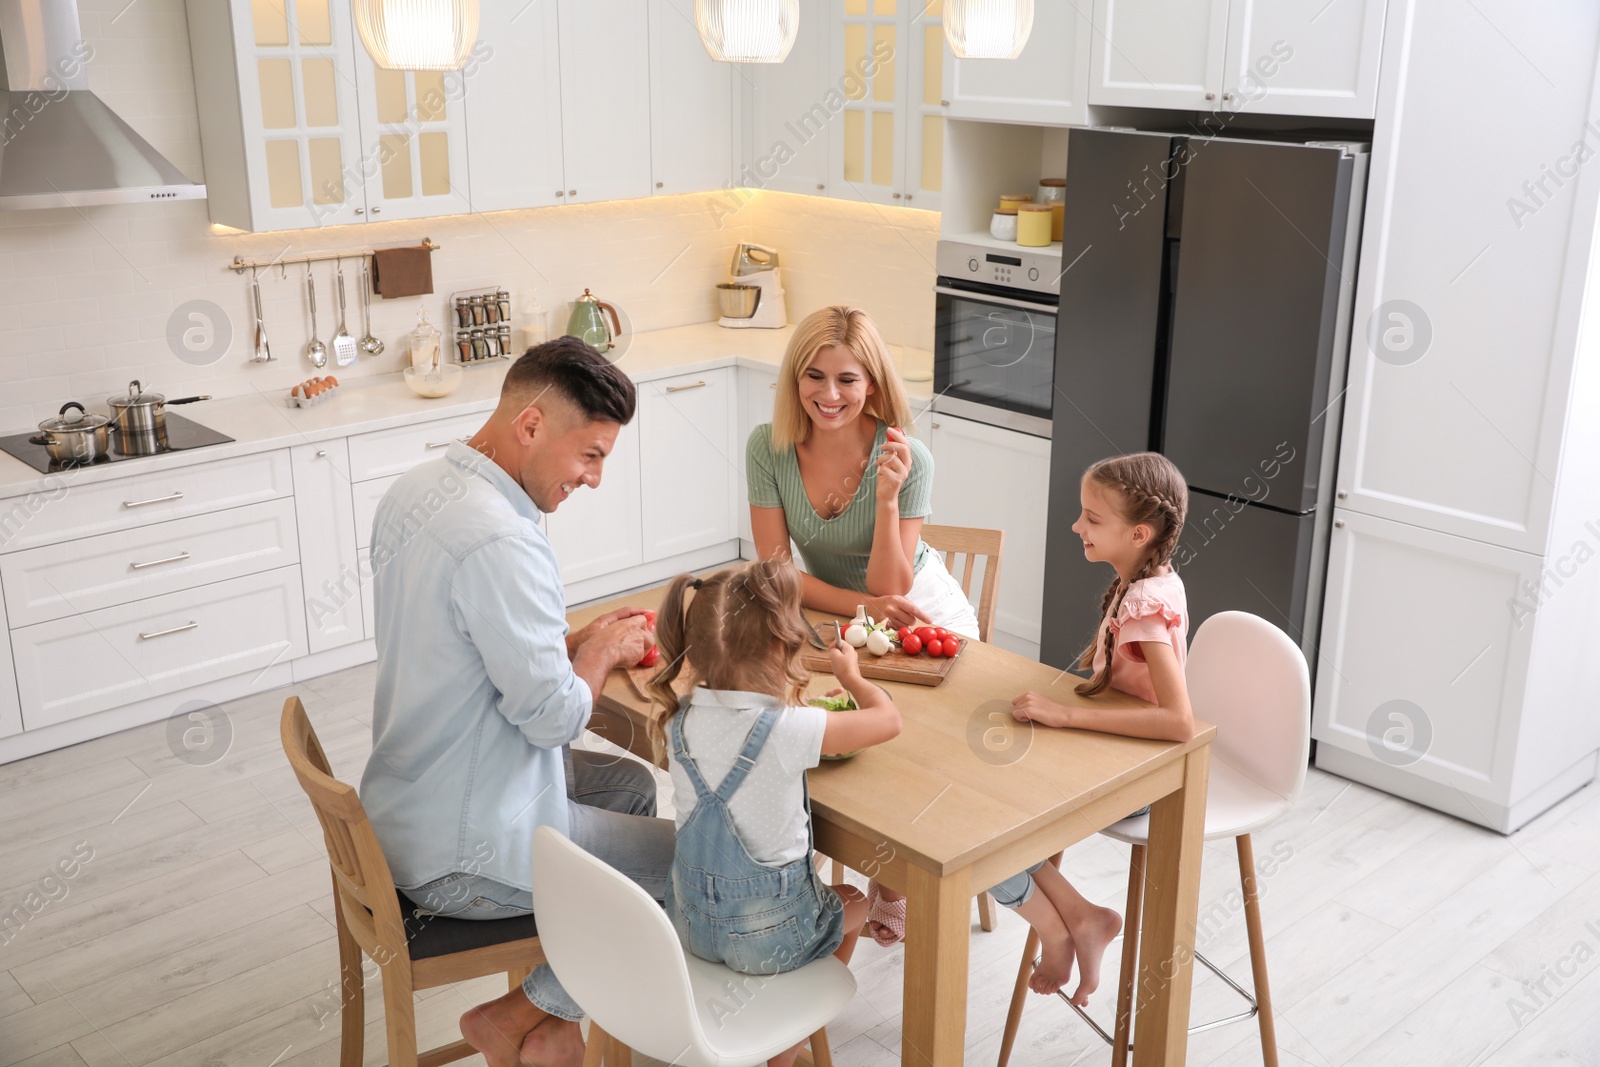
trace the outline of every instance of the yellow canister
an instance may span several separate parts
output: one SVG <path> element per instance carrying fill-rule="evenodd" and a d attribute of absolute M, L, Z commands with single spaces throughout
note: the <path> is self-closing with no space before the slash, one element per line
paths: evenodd
<path fill-rule="evenodd" d="M 1049 205 L 1033 204 L 1023 204 L 1018 206 L 1018 230 L 1017 243 L 1022 246 L 1037 247 L 1044 247 L 1051 244 L 1052 223 L 1052 211 Z"/>
<path fill-rule="evenodd" d="M 1032 203 L 1035 198 L 1030 194 L 1002 194 L 1000 198 L 999 210 L 1006 211 L 1017 208 L 1021 205 Z"/>

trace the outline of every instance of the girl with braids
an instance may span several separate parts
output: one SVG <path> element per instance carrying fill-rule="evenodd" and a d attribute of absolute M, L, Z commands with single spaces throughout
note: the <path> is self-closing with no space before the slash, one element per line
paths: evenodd
<path fill-rule="evenodd" d="M 829 887 L 814 871 L 806 773 L 825 754 L 845 753 L 892 740 L 902 729 L 899 710 L 886 692 L 862 679 L 855 650 L 837 639 L 829 652 L 832 671 L 859 708 L 835 713 L 805 704 L 801 694 L 810 677 L 798 660 L 809 630 L 801 611 L 802 586 L 797 570 L 788 561 L 768 559 L 721 571 L 702 580 L 681 575 L 671 583 L 657 619 L 656 639 L 667 665 L 649 688 L 660 707 L 677 805 L 675 850 L 664 905 L 688 952 L 747 974 L 767 975 L 794 970 L 831 953 L 848 963 L 866 918 L 867 902 L 858 889 Z M 773 1067 L 789 1067 L 800 1050 L 798 1045 L 768 1060 Z M 689 696 L 679 699 L 672 685 L 681 674 L 696 683 Z"/>
<path fill-rule="evenodd" d="M 1112 687 L 1153 705 L 1147 708 L 1068 707 L 1032 691 L 1013 699 L 1012 715 L 1017 720 L 1160 740 L 1185 741 L 1193 734 L 1193 719 L 1184 677 L 1188 617 L 1183 584 L 1170 563 L 1186 516 L 1187 491 L 1184 479 L 1172 463 L 1158 453 L 1144 452 L 1099 460 L 1084 474 L 1080 489 L 1082 512 L 1072 529 L 1082 538 L 1087 560 L 1112 564 L 1116 573 L 1103 598 L 1097 635 L 1081 656 L 1077 667 L 1093 672 L 1076 690 L 1087 697 Z M 1029 872 L 1055 906 L 1057 922 L 1031 922 L 1041 935 L 1042 961 L 1029 985 L 1035 992 L 1052 993 L 1068 980 L 1074 960 L 1080 969 L 1080 983 L 1071 999 L 1082 1007 L 1097 986 L 1103 953 L 1122 925 L 1117 912 L 1089 903 L 1053 868 L 1045 866 Z"/>

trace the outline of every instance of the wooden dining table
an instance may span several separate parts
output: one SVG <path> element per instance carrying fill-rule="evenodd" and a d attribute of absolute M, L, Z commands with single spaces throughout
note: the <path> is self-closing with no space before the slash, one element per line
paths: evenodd
<path fill-rule="evenodd" d="M 1134 1067 L 1185 1063 L 1209 757 L 1216 727 L 1199 721 L 1190 741 L 1174 743 L 1018 723 L 1009 715 L 1012 697 L 1031 689 L 1066 704 L 1137 707 L 1139 701 L 1111 690 L 1087 699 L 1074 693 L 1077 677 L 991 645 L 967 640 L 946 680 L 936 687 L 884 682 L 903 714 L 901 736 L 842 761 L 827 761 L 808 773 L 816 849 L 907 897 L 901 1062 L 908 1067 L 959 1067 L 963 1062 L 973 895 L 1098 832 L 1145 805 L 1151 806 L 1136 998 Z M 660 712 L 642 699 L 624 672 L 615 671 L 597 698 L 589 729 L 660 767 L 666 763 L 649 727 Z M 657 609 L 665 589 L 658 587 L 572 612 L 567 619 L 574 630 L 618 606 Z M 807 693 L 813 697 L 838 685 L 831 676 L 817 675 Z M 1101 986 L 1115 998 L 1114 978 Z"/>

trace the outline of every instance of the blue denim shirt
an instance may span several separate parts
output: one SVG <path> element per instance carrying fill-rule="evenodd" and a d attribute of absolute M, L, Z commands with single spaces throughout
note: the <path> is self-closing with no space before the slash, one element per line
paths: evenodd
<path fill-rule="evenodd" d="M 415 887 L 452 873 L 468 871 L 529 890 L 533 830 L 543 824 L 568 833 L 562 746 L 580 736 L 590 716 L 593 694 L 572 669 L 566 649 L 565 597 L 555 555 L 540 525 L 540 514 L 523 489 L 495 463 L 461 442 L 453 442 L 443 457 L 420 465 L 399 478 L 379 503 L 371 543 L 376 626 L 377 670 L 372 752 L 360 785 L 360 796 L 399 887 Z"/>

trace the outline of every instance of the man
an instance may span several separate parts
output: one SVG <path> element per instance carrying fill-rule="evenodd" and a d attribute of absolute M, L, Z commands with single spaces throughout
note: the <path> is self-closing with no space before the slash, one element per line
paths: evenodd
<path fill-rule="evenodd" d="M 539 522 L 580 486 L 598 487 L 604 461 L 637 404 L 632 381 L 583 341 L 567 337 L 531 349 L 509 368 L 495 413 L 474 437 L 402 476 L 385 495 L 376 514 L 372 547 L 378 646 L 373 748 L 359 791 L 398 885 L 422 910 L 456 919 L 494 919 L 531 913 L 531 842 L 536 826 L 551 825 L 661 899 L 673 853 L 673 822 L 655 818 L 655 785 L 649 770 L 634 761 L 571 750 L 612 667 L 639 662 L 654 640 L 642 612 L 624 608 L 569 634 L 557 561 Z M 515 990 L 462 1016 L 462 1034 L 495 1067 L 581 1064 L 580 1010 L 544 965 Z"/>

